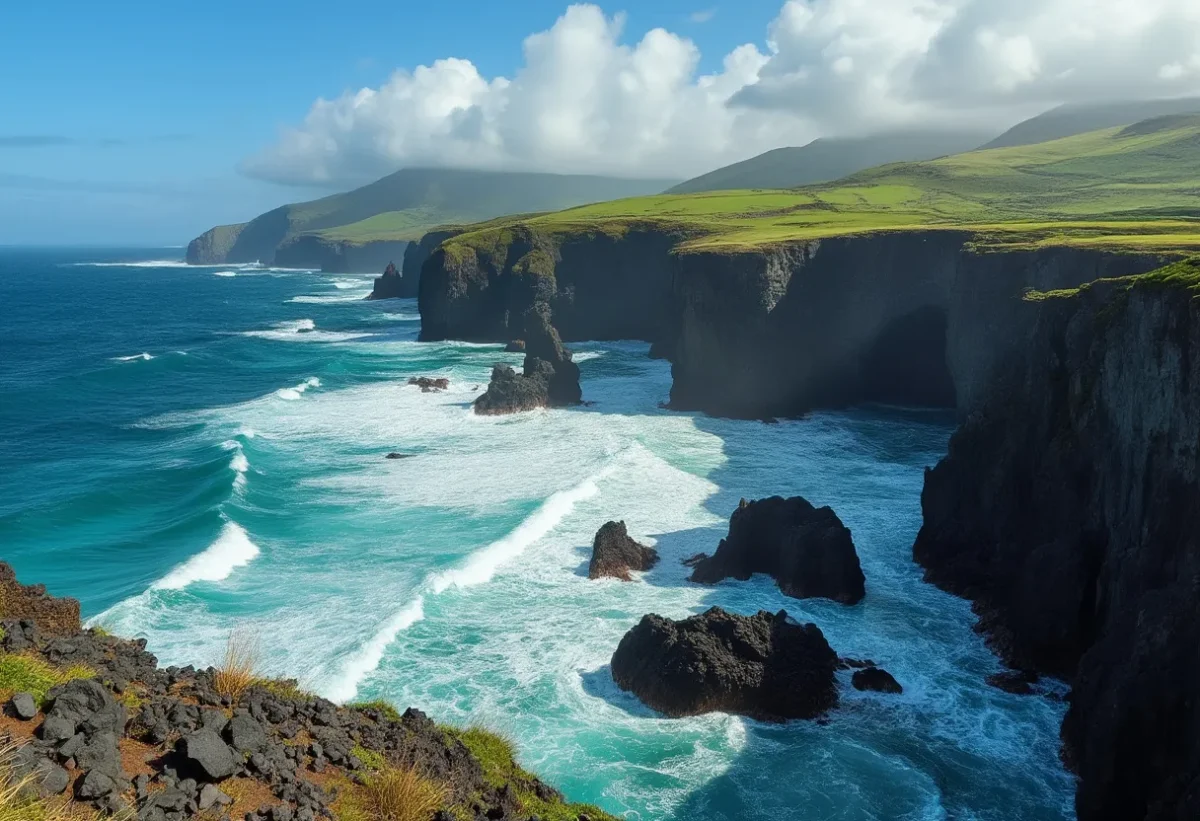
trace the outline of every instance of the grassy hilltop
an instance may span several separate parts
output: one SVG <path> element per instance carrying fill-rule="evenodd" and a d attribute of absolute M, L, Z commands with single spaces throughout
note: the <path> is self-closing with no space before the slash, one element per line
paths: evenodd
<path fill-rule="evenodd" d="M 787 190 L 743 190 L 639 197 L 574 208 L 543 215 L 493 220 L 447 242 L 462 245 L 495 245 L 497 231 L 521 225 L 549 235 L 595 232 L 618 235 L 637 227 L 672 231 L 683 237 L 679 250 L 745 250 L 780 242 L 884 230 L 925 229 L 966 229 L 978 232 L 997 244 L 1080 244 L 1158 250 L 1200 249 L 1200 115 L 1172 115 L 1032 145 L 982 150 L 924 162 L 891 164 L 862 172 L 832 183 Z"/>

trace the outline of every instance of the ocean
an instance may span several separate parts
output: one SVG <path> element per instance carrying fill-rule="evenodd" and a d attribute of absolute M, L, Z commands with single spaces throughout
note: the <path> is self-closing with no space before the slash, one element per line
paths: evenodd
<path fill-rule="evenodd" d="M 665 411 L 671 370 L 640 342 L 574 343 L 588 407 L 484 418 L 470 412 L 494 362 L 521 362 L 497 345 L 416 342 L 420 322 L 415 300 L 365 301 L 372 277 L 246 266 L 186 267 L 180 249 L 0 249 L 0 554 L 24 579 L 81 601 L 85 618 L 125 637 L 143 637 L 164 664 L 215 664 L 233 629 L 258 635 L 264 674 L 297 678 L 303 687 L 340 702 L 379 699 L 422 709 L 438 721 L 497 729 L 516 741 L 522 764 L 575 799 L 636 820 L 799 819 L 1071 819 L 1074 781 L 1058 760 L 1061 699 L 1009 695 L 983 683 L 1000 665 L 976 633 L 969 604 L 925 584 L 911 556 L 924 469 L 943 455 L 954 422 L 948 414 L 896 408 L 866 408 L 768 424 Z M 820 626 L 838 653 L 879 662 L 905 686 L 903 696 L 858 693 L 842 680 L 842 705 L 824 721 L 773 725 L 721 714 L 665 720 L 613 685 L 607 663 L 621 636 L 647 612 L 678 618 L 715 606 L 745 613 L 782 610 Z M 778 494 L 832 505 L 852 531 L 867 579 L 867 599 L 859 606 L 785 598 L 767 577 L 703 588 L 689 583 L 681 559 L 716 547 L 739 500 Z M 632 536 L 660 550 L 661 564 L 633 583 L 586 579 L 592 536 L 609 519 L 625 520 Z M 448 376 L 449 391 L 423 394 L 407 378 Z"/>

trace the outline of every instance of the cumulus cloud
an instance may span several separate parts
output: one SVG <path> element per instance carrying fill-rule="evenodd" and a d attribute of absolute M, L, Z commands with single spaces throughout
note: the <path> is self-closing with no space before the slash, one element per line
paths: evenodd
<path fill-rule="evenodd" d="M 242 164 L 246 174 L 285 183 L 342 185 L 374 178 L 403 166 L 429 165 L 649 176 L 688 176 L 782 145 L 802 144 L 816 137 L 903 128 L 1004 126 L 1060 102 L 1177 96 L 1200 92 L 1200 3 L 1195 0 L 787 0 L 767 27 L 765 45 L 744 44 L 728 52 L 718 72 L 699 74 L 700 51 L 690 39 L 658 27 L 633 44 L 623 42 L 624 15 L 608 16 L 595 5 L 573 5 L 548 29 L 525 39 L 523 64 L 511 78 L 485 78 L 470 61 L 456 56 L 395 73 L 384 85 L 316 101 L 301 124 L 285 130 L 276 143 Z"/>

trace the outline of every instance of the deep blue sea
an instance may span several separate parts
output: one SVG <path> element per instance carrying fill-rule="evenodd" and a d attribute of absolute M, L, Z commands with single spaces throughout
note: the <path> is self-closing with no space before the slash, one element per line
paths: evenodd
<path fill-rule="evenodd" d="M 825 414 L 773 425 L 669 412 L 658 407 L 670 388 L 669 364 L 649 359 L 644 343 L 575 344 L 589 408 L 478 418 L 469 409 L 495 361 L 520 362 L 494 345 L 419 342 L 416 301 L 365 302 L 372 278 L 250 266 L 187 267 L 180 250 L 0 250 L 0 553 L 24 579 L 81 600 L 86 617 L 121 635 L 145 637 L 163 663 L 213 664 L 235 628 L 259 633 L 265 673 L 298 678 L 305 687 L 339 701 L 382 698 L 423 709 L 439 721 L 488 725 L 515 739 L 524 764 L 571 796 L 633 819 L 972 819 L 1037 821 L 1072 817 L 1073 782 L 1058 761 L 1061 702 L 1010 695 L 983 685 L 999 665 L 974 631 L 970 606 L 925 584 L 911 558 L 924 468 L 943 454 L 953 421 L 941 414 L 887 408 Z M 874 659 L 906 687 L 902 697 L 857 693 L 843 681 L 843 704 L 827 721 L 768 725 L 728 715 L 661 719 L 613 686 L 607 664 L 620 637 L 647 611 L 678 618 L 716 604 L 739 612 L 782 609 L 819 625 L 842 655 Z M 852 530 L 868 581 L 866 600 L 858 606 L 786 598 L 765 578 L 704 588 L 689 584 L 679 559 L 715 548 L 739 499 L 793 493 L 833 507 Z M 657 545 L 664 561 L 634 584 L 585 578 L 592 535 L 608 519 L 624 519 L 634 537 Z M 418 374 L 450 377 L 449 392 L 425 394 L 405 382 Z M 385 460 L 391 450 L 414 458 Z"/>

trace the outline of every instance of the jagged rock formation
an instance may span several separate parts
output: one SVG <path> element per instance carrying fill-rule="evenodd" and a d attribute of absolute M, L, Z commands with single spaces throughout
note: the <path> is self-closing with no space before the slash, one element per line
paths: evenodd
<path fill-rule="evenodd" d="M 88 817 L 96 810 L 145 821 L 235 818 L 251 821 L 301 821 L 362 815 L 359 785 L 380 768 L 412 767 L 443 790 L 444 805 L 432 818 L 437 821 L 460 817 L 523 821 L 533 815 L 613 821 L 612 817 L 588 805 L 566 805 L 560 793 L 512 764 L 514 774 L 501 785 L 489 780 L 479 758 L 461 738 L 412 708 L 401 714 L 381 702 L 349 709 L 299 690 L 294 682 L 259 680 L 238 696 L 222 695 L 214 669 L 160 668 L 142 640 L 128 641 L 86 629 L 52 636 L 36 621 L 11 619 L 9 611 L 0 611 L 0 657 L 13 664 L 16 657 L 70 672 L 67 681 L 40 696 L 18 692 L 9 697 L 0 741 L 19 744 L 12 765 L 18 778 L 28 775 L 40 795 L 67 802 L 71 817 Z M 12 579 L 11 568 L 0 562 L 0 577 Z M 53 611 L 38 610 L 54 623 Z"/>
<path fill-rule="evenodd" d="M 750 502 L 743 499 L 731 517 L 728 536 L 721 541 L 715 554 L 696 563 L 690 580 L 697 583 L 713 584 L 730 577 L 745 581 L 755 573 L 765 573 L 775 578 L 783 594 L 798 598 L 824 597 L 848 604 L 859 603 L 865 594 L 865 578 L 849 531 L 830 507 L 816 508 L 802 497 L 784 498 L 777 496 Z"/>
<path fill-rule="evenodd" d="M 410 283 L 403 278 L 393 262 L 389 261 L 382 275 L 374 280 L 373 289 L 366 299 L 371 300 L 411 297 L 416 296 L 416 289 L 415 282 Z"/>
<path fill-rule="evenodd" d="M 525 313 L 525 360 L 522 374 L 517 374 L 510 366 L 499 364 L 494 367 L 487 391 L 474 402 L 474 411 L 481 415 L 498 415 L 525 411 L 543 407 L 560 407 L 580 404 L 582 398 L 578 366 L 572 361 L 571 354 L 562 344 L 557 331 L 550 323 L 550 312 L 544 304 L 539 303 Z"/>
<path fill-rule="evenodd" d="M 445 377 L 413 377 L 408 380 L 408 385 L 419 387 L 422 392 L 439 392 L 448 389 L 449 385 L 449 379 Z"/>
<path fill-rule="evenodd" d="M 950 443 L 948 456 L 927 474 L 922 500 L 924 522 L 913 551 L 934 584 L 973 599 L 993 646 L 1015 667 L 1066 677 L 1074 685 L 1063 729 L 1065 757 L 1080 774 L 1076 808 L 1080 819 L 1200 817 L 1200 629 L 1200 305 L 1194 286 L 1160 277 L 1136 283 L 1102 282 L 1079 292 L 1023 302 L 1003 331 L 1013 342 Z M 1035 677 L 1022 675 L 995 682 L 1024 690 Z"/>
<path fill-rule="evenodd" d="M 0 618 L 19 621 L 26 620 L 39 622 L 44 633 L 57 635 L 74 633 L 81 629 L 79 601 L 69 598 L 58 598 L 49 596 L 44 585 L 23 585 L 19 583 L 11 566 L 0 561 Z"/>
<path fill-rule="evenodd" d="M 768 721 L 814 718 L 838 705 L 838 696 L 834 672 L 839 660 L 816 625 L 795 623 L 783 610 L 774 615 L 763 610 L 753 616 L 739 616 L 714 607 L 704 613 L 677 622 L 652 614 L 646 616 L 622 638 L 611 660 L 614 681 L 650 707 L 672 717 L 719 711 L 741 714 Z"/>
<path fill-rule="evenodd" d="M 874 666 L 869 666 L 853 672 L 851 680 L 853 687 L 860 691 L 871 691 L 889 694 L 899 694 L 903 693 L 903 688 L 889 672 Z"/>
<path fill-rule="evenodd" d="M 631 571 L 645 571 L 654 566 L 659 560 L 658 552 L 641 544 L 629 537 L 624 521 L 610 521 L 603 525 L 594 537 L 593 546 L 593 553 L 589 566 L 588 577 L 592 579 L 611 577 L 626 581 L 632 581 Z"/>

